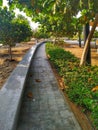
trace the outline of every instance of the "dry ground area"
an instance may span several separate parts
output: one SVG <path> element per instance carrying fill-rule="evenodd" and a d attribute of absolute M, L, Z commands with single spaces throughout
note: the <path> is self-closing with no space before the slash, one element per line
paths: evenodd
<path fill-rule="evenodd" d="M 2 88 L 3 84 L 4 84 L 10 74 L 17 65 L 22 59 L 25 54 L 33 45 L 34 43 L 35 45 L 35 41 L 34 40 L 29 42 L 23 43 L 21 43 L 15 47 L 12 48 L 13 60 L 14 61 L 9 61 L 9 59 L 8 48 L 6 47 L 0 47 L 0 88 Z"/>
<path fill-rule="evenodd" d="M 77 45 L 76 44 L 70 45 L 67 44 L 67 46 L 65 46 L 65 50 L 69 51 L 73 54 L 80 59 L 82 55 L 83 47 L 81 48 Z M 98 54 L 97 49 L 92 48 L 91 51 L 91 64 L 93 65 L 97 65 L 98 67 Z"/>

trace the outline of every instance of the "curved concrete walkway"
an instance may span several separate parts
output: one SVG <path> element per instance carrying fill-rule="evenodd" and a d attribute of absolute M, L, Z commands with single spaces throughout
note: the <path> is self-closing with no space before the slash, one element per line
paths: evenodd
<path fill-rule="evenodd" d="M 58 84 L 56 79 L 54 75 L 50 65 L 46 57 L 45 50 L 45 44 L 42 44 L 38 49 L 35 54 L 34 58 L 32 60 L 31 66 L 29 71 L 27 80 L 25 88 L 23 100 L 20 114 L 19 121 L 17 126 L 17 130 L 81 130 L 81 129 L 78 123 L 68 105 L 60 91 L 58 87 Z"/>

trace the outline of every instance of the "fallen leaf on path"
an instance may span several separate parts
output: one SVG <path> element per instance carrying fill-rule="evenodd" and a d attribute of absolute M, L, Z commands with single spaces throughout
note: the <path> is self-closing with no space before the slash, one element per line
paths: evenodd
<path fill-rule="evenodd" d="M 41 82 L 41 80 L 39 79 L 35 79 L 36 82 Z"/>
<path fill-rule="evenodd" d="M 32 92 L 28 92 L 27 97 L 29 98 L 33 98 L 33 96 Z"/>

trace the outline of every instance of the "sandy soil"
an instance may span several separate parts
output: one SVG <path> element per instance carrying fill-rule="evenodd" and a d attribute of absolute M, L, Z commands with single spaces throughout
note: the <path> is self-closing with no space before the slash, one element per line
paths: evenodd
<path fill-rule="evenodd" d="M 80 59 L 82 55 L 83 50 L 83 46 L 81 49 L 79 46 L 74 44 L 75 45 L 69 45 L 65 46 L 65 50 L 69 51 L 73 54 Z M 98 67 L 98 54 L 97 49 L 92 48 L 91 51 L 91 64 L 93 65 L 97 65 Z"/>
<path fill-rule="evenodd" d="M 32 41 L 24 43 L 21 43 L 15 47 L 12 48 L 13 60 L 14 61 L 9 61 L 9 59 L 8 48 L 6 47 L 0 47 L 0 87 L 1 89 L 3 85 L 6 81 L 8 77 L 13 70 L 22 59 L 23 57 L 26 53 L 35 43 L 35 42 L 33 39 Z"/>

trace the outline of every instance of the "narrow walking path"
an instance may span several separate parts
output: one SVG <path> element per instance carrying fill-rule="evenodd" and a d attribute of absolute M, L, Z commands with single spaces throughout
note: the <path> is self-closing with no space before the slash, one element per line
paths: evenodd
<path fill-rule="evenodd" d="M 17 129 L 18 130 L 81 130 L 81 129 L 78 123 L 70 109 L 67 103 L 64 99 L 64 98 L 59 89 L 58 86 L 57 82 L 50 65 L 47 59 L 45 52 L 45 44 L 42 44 L 38 49 L 35 54 L 34 58 L 32 60 L 31 66 L 29 72 L 25 88 L 23 99 L 21 110 L 18 124 Z"/>

